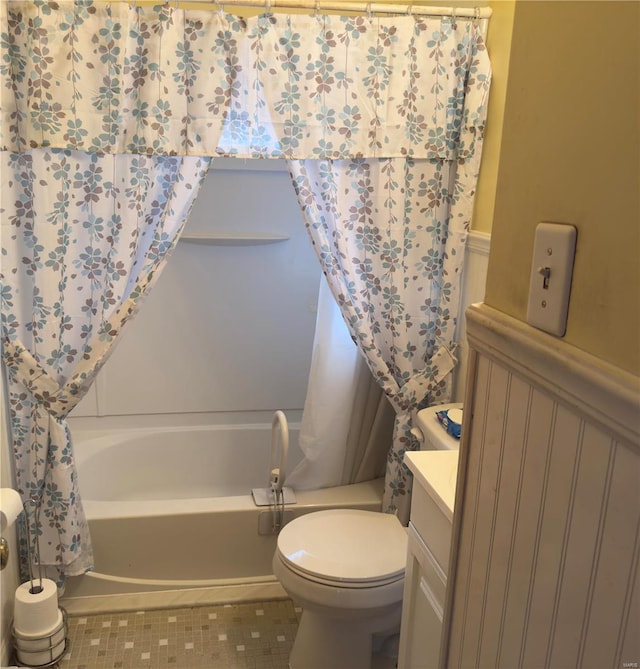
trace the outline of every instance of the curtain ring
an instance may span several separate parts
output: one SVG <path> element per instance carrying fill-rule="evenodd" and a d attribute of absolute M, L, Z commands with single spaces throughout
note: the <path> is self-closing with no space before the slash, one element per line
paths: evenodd
<path fill-rule="evenodd" d="M 476 27 L 479 23 L 481 16 L 481 11 L 479 6 L 475 6 L 477 7 L 474 7 L 474 17 L 473 22 Z"/>
<path fill-rule="evenodd" d="M 372 3 L 368 2 L 366 8 L 366 15 L 369 20 L 370 20 L 373 18 L 372 7 L 371 9 L 371 4 Z"/>
<path fill-rule="evenodd" d="M 320 11 L 320 0 L 316 0 L 314 10 L 314 15 L 317 16 L 319 15 Z"/>
<path fill-rule="evenodd" d="M 452 7 L 452 11 L 451 15 L 452 19 L 452 24 L 456 26 L 457 20 L 456 6 Z"/>
<path fill-rule="evenodd" d="M 265 0 L 265 11 L 266 13 L 270 13 L 271 11 L 271 0 Z"/>
<path fill-rule="evenodd" d="M 407 8 L 407 12 L 406 12 L 408 16 L 413 16 L 413 4 L 409 4 Z"/>

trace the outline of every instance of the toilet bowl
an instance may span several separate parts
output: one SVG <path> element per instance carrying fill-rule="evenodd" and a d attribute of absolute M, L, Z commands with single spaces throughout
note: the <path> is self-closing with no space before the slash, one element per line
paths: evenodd
<path fill-rule="evenodd" d="M 279 534 L 273 562 L 274 573 L 287 593 L 303 610 L 289 663 L 290 669 L 370 669 L 373 635 L 399 631 L 407 546 L 407 532 L 394 515 L 362 510 L 340 509 L 315 512 L 300 517 L 287 524 Z"/>

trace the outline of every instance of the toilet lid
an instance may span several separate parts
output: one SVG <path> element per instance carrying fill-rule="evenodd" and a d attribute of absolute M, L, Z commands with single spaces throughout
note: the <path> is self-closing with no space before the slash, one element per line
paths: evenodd
<path fill-rule="evenodd" d="M 300 517 L 285 525 L 278 537 L 278 551 L 286 563 L 296 571 L 324 580 L 346 582 L 388 582 L 403 577 L 406 563 L 407 537 L 406 531 L 394 515 L 376 512 L 346 509 L 314 512 Z"/>

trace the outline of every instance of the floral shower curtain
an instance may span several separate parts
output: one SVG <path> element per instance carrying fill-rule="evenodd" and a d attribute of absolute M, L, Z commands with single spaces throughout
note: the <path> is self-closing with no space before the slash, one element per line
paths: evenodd
<path fill-rule="evenodd" d="M 331 159 L 409 157 L 458 161 L 481 146 L 490 74 L 489 63 L 481 34 L 483 20 L 413 15 L 356 16 L 264 14 L 246 19 L 216 11 L 179 9 L 168 3 L 157 6 L 75 0 L 6 0 L 0 4 L 2 58 L 0 68 L 2 149 L 20 151 L 40 146 L 109 153 L 169 154 L 253 158 Z"/>
<path fill-rule="evenodd" d="M 456 362 L 454 341 L 464 247 L 471 212 L 464 206 L 460 210 L 453 186 L 456 182 L 457 164 L 452 162 L 405 159 L 363 160 L 351 161 L 290 161 L 294 182 L 306 223 L 325 274 L 354 339 L 367 359 L 372 372 L 397 411 L 393 445 L 389 452 L 383 508 L 408 521 L 411 476 L 403 463 L 404 452 L 419 447 L 410 433 L 412 416 L 418 409 L 450 400 L 451 372 Z"/>
<path fill-rule="evenodd" d="M 181 230 L 207 168 L 208 158 L 101 155 L 57 149 L 37 149 L 23 153 L 0 152 L 1 192 L 3 361 L 8 371 L 8 390 L 16 483 L 33 521 L 32 495 L 40 502 L 40 563 L 54 566 L 69 575 L 82 573 L 93 564 L 89 538 L 78 489 L 69 429 L 64 419 L 87 392 L 95 376 L 108 357 L 118 336 L 158 277 Z M 27 550 L 22 536 L 22 551 Z"/>
<path fill-rule="evenodd" d="M 412 193 L 412 215 L 427 217 L 442 197 L 453 204 L 444 216 L 443 226 L 450 229 L 452 220 L 466 230 L 484 127 L 491 67 L 481 38 L 482 21 L 418 16 L 345 16 L 267 14 L 246 19 L 218 12 L 176 8 L 167 3 L 156 7 L 80 0 L 10 0 L 0 3 L 1 150 L 22 157 L 39 148 L 103 154 L 206 156 L 222 155 L 253 158 L 283 158 L 304 161 L 295 183 L 300 193 L 314 191 L 313 181 L 325 185 L 328 165 L 347 166 L 346 179 L 367 182 L 353 191 L 386 192 L 388 179 L 398 180 L 395 201 L 404 187 Z M 387 342 L 394 358 L 379 364 L 373 354 L 367 357 L 404 415 L 430 393 L 433 383 L 420 358 L 430 370 L 439 358 L 449 360 L 448 333 L 440 339 L 435 353 L 413 352 L 413 340 Z M 431 262 L 427 251 L 416 267 L 384 239 L 378 259 L 360 255 L 361 273 L 389 272 L 388 262 L 405 262 L 409 280 Z M 399 329 L 402 320 L 393 292 L 388 306 L 375 299 L 367 309 L 383 309 L 369 319 Z M 358 345 L 370 352 L 383 347 L 353 321 L 367 314 L 345 312 Z M 417 303 L 404 319 L 406 328 L 420 327 L 421 307 Z M 388 225 L 372 218 L 362 231 L 363 236 Z M 424 336 L 431 340 L 431 329 L 440 327 L 441 319 L 429 318 Z M 396 225 L 405 226 L 405 216 L 394 203 Z M 60 312 L 54 308 L 47 316 L 60 329 Z M 424 230 L 405 233 L 404 250 L 413 235 L 431 235 Z M 306 215 L 315 235 L 311 203 L 305 202 Z M 326 258 L 326 267 L 340 268 L 339 258 Z M 308 160 L 326 161 L 317 166 L 318 182 Z M 382 200 L 375 205 L 375 218 L 386 208 Z M 429 186 L 432 178 L 441 180 L 440 191 Z M 13 321 L 12 307 L 5 302 L 8 322 Z M 455 301 L 455 274 L 448 275 Z M 438 166 L 433 176 L 427 173 L 425 164 Z M 11 342 L 17 335 L 5 331 L 4 341 Z M 456 248 L 442 242 L 445 255 Z M 360 219 L 370 205 L 360 203 Z M 72 183 L 82 192 L 83 178 Z M 320 254 L 340 252 L 328 246 Z M 448 234 L 443 227 L 438 233 L 443 241 Z M 336 217 L 338 227 L 350 221 Z"/>

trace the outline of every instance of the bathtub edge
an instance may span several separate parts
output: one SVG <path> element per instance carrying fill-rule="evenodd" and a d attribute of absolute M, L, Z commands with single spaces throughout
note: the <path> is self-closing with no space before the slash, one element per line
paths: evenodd
<path fill-rule="evenodd" d="M 188 588 L 157 591 L 61 597 L 60 603 L 70 615 L 95 614 L 130 611 L 146 611 L 156 609 L 166 609 L 272 600 L 287 599 L 288 595 L 274 576 L 263 581 L 197 588 Z"/>

